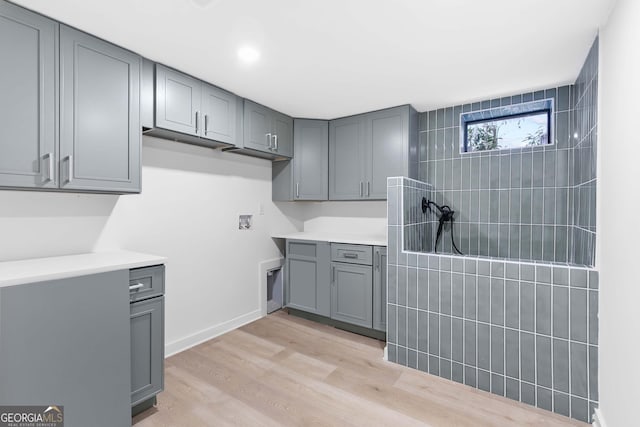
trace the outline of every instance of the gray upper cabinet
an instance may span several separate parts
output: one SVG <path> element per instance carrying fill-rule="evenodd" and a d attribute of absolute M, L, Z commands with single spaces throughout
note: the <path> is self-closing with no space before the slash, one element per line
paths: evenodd
<path fill-rule="evenodd" d="M 244 137 L 243 146 L 237 152 L 244 154 L 251 154 L 261 157 L 272 159 L 287 159 L 293 157 L 293 119 L 290 117 L 248 100 L 244 100 Z"/>
<path fill-rule="evenodd" d="M 373 285 L 373 328 L 386 333 L 387 301 L 387 247 L 374 247 Z"/>
<path fill-rule="evenodd" d="M 355 116 L 347 118 L 332 120 L 329 125 L 329 200 L 349 200 L 360 199 L 364 197 L 366 147 L 365 142 L 365 123 L 362 116 Z"/>
<path fill-rule="evenodd" d="M 290 162 L 275 162 L 272 167 L 272 197 L 274 201 L 315 200 L 328 200 L 328 121 L 319 120 L 294 119 L 294 135 L 293 140 L 295 155 Z"/>
<path fill-rule="evenodd" d="M 156 96 L 155 100 L 156 114 L 156 126 L 165 129 L 196 136 L 200 134 L 198 127 L 199 113 L 201 105 L 202 84 L 199 80 L 157 64 L 156 69 Z"/>
<path fill-rule="evenodd" d="M 372 289 L 372 270 L 371 266 L 352 264 L 337 262 L 332 262 L 331 318 L 372 329 L 373 310 Z"/>
<path fill-rule="evenodd" d="M 57 168 L 58 159 L 56 130 L 57 114 L 57 60 L 58 26 L 56 22 L 6 2 L 0 0 L 0 57 L 3 65 L 0 70 L 0 186 L 36 188 L 58 188 Z"/>
<path fill-rule="evenodd" d="M 324 316 L 329 317 L 331 312 L 330 303 L 331 299 L 329 281 L 330 245 L 326 242 L 319 242 L 287 240 L 287 244 L 285 301 L 288 307 Z"/>
<path fill-rule="evenodd" d="M 271 151 L 273 142 L 272 121 L 272 117 L 268 108 L 245 99 L 244 104 L 244 147 L 267 152 Z"/>
<path fill-rule="evenodd" d="M 274 144 L 271 150 L 280 156 L 288 157 L 289 158 L 293 157 L 294 152 L 293 137 L 293 119 L 290 117 L 280 113 L 274 112 L 273 116 Z"/>
<path fill-rule="evenodd" d="M 159 64 L 155 64 L 155 77 L 153 64 L 146 59 L 143 64 L 143 76 L 142 123 L 145 134 L 212 148 L 233 146 L 237 140 L 237 97 L 231 93 L 185 74 Z"/>
<path fill-rule="evenodd" d="M 60 101 L 61 108 L 60 127 L 60 186 L 66 189 L 115 192 L 140 192 L 140 159 L 141 143 L 140 120 L 140 78 L 141 58 L 133 53 L 61 24 L 60 29 L 60 60 L 61 78 Z"/>
<path fill-rule="evenodd" d="M 331 121 L 330 126 L 329 200 L 386 199 L 386 178 L 392 176 L 407 176 L 416 178 L 418 169 L 417 146 L 417 113 L 413 108 L 407 105 Z"/>
<path fill-rule="evenodd" d="M 202 137 L 208 139 L 230 144 L 235 144 L 236 138 L 236 96 L 233 94 L 211 85 L 204 83 L 202 91 Z"/>
<path fill-rule="evenodd" d="M 387 199 L 387 177 L 398 176 L 407 174 L 408 159 L 406 154 L 408 150 L 409 113 L 407 107 L 403 107 L 369 113 L 367 119 L 368 133 L 370 137 L 370 148 L 368 152 L 367 167 L 370 168 L 367 174 L 367 197 L 375 199 Z"/>
<path fill-rule="evenodd" d="M 328 122 L 319 120 L 294 120 L 294 150 L 296 154 L 293 159 L 293 186 L 294 200 L 328 200 Z"/>

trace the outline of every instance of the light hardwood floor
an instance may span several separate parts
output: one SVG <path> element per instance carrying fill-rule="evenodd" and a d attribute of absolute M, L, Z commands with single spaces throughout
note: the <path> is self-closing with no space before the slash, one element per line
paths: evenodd
<path fill-rule="evenodd" d="M 281 311 L 169 358 L 165 364 L 165 391 L 158 396 L 158 405 L 134 418 L 135 427 L 160 426 L 401 426 L 547 426 L 588 425 L 558 415 L 382 360 L 383 343 L 292 316 Z"/>

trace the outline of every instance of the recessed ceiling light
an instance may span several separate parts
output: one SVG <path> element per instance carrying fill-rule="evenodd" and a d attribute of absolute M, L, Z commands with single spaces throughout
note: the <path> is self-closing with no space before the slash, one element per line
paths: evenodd
<path fill-rule="evenodd" d="M 238 58 L 245 63 L 250 64 L 256 62 L 260 57 L 260 52 L 255 48 L 246 44 L 238 49 Z"/>

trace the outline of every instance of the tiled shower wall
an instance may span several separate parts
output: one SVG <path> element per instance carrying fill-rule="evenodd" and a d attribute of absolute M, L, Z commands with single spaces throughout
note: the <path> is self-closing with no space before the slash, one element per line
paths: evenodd
<path fill-rule="evenodd" d="M 422 113 L 420 140 L 420 179 L 433 185 L 436 203 L 448 205 L 457 212 L 453 229 L 456 245 L 465 254 L 520 259 L 567 262 L 569 258 L 570 225 L 569 204 L 569 180 L 571 96 L 572 86 L 564 86 L 543 91 L 453 107 Z M 554 145 L 482 152 L 459 153 L 460 113 L 526 102 L 553 97 L 555 108 Z M 446 232 L 437 252 L 452 253 L 451 234 Z"/>
<path fill-rule="evenodd" d="M 405 178 L 388 178 L 388 317 L 387 336 L 388 356 L 391 361 L 588 422 L 598 401 L 597 371 L 598 367 L 598 274 L 595 270 L 551 263 L 531 263 L 507 260 L 407 252 L 403 250 L 403 237 L 411 221 L 420 221 L 420 204 L 422 196 L 429 194 L 430 186 Z"/>
<path fill-rule="evenodd" d="M 453 233 L 458 248 L 465 254 L 528 260 L 539 260 L 593 265 L 595 234 L 595 165 L 595 160 L 597 89 L 597 39 L 576 84 L 425 112 L 420 115 L 420 179 L 433 185 L 435 203 L 448 205 L 457 212 Z M 460 153 L 460 113 L 522 103 L 547 98 L 553 98 L 555 107 L 553 134 L 554 145 L 485 152 Z M 452 253 L 450 231 L 443 235 L 438 252 Z M 432 247 L 435 241 L 428 241 L 422 245 Z"/>
<path fill-rule="evenodd" d="M 596 217 L 596 172 L 597 128 L 598 78 L 598 39 L 595 40 L 585 63 L 573 88 L 573 108 L 572 163 L 570 179 L 571 188 L 572 222 L 573 226 L 570 258 L 570 262 L 578 264 L 592 265 L 595 259 Z"/>
<path fill-rule="evenodd" d="M 421 202 L 424 197 L 428 200 L 433 199 L 433 191 L 431 185 L 418 181 L 409 179 L 404 182 L 406 186 L 404 190 L 406 203 L 402 213 L 404 217 L 404 225 L 403 229 L 405 250 L 420 252 L 428 252 L 432 249 L 429 243 L 435 241 L 435 234 L 437 224 L 433 215 L 423 213 Z M 392 192 L 397 191 L 393 188 Z"/>

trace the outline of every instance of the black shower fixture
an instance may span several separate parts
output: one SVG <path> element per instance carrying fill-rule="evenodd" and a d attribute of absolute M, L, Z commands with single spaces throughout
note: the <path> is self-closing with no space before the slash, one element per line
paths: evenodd
<path fill-rule="evenodd" d="M 461 251 L 457 247 L 454 240 L 453 228 L 455 211 L 454 211 L 447 205 L 439 206 L 434 202 L 423 197 L 422 200 L 422 211 L 424 215 L 428 211 L 432 211 L 432 206 L 436 208 L 438 212 L 435 214 L 439 216 L 439 225 L 437 230 L 436 239 L 434 247 L 434 253 L 437 253 L 437 246 L 443 230 L 444 224 L 450 221 L 451 225 L 451 241 L 453 247 L 458 254 L 463 255 Z"/>

